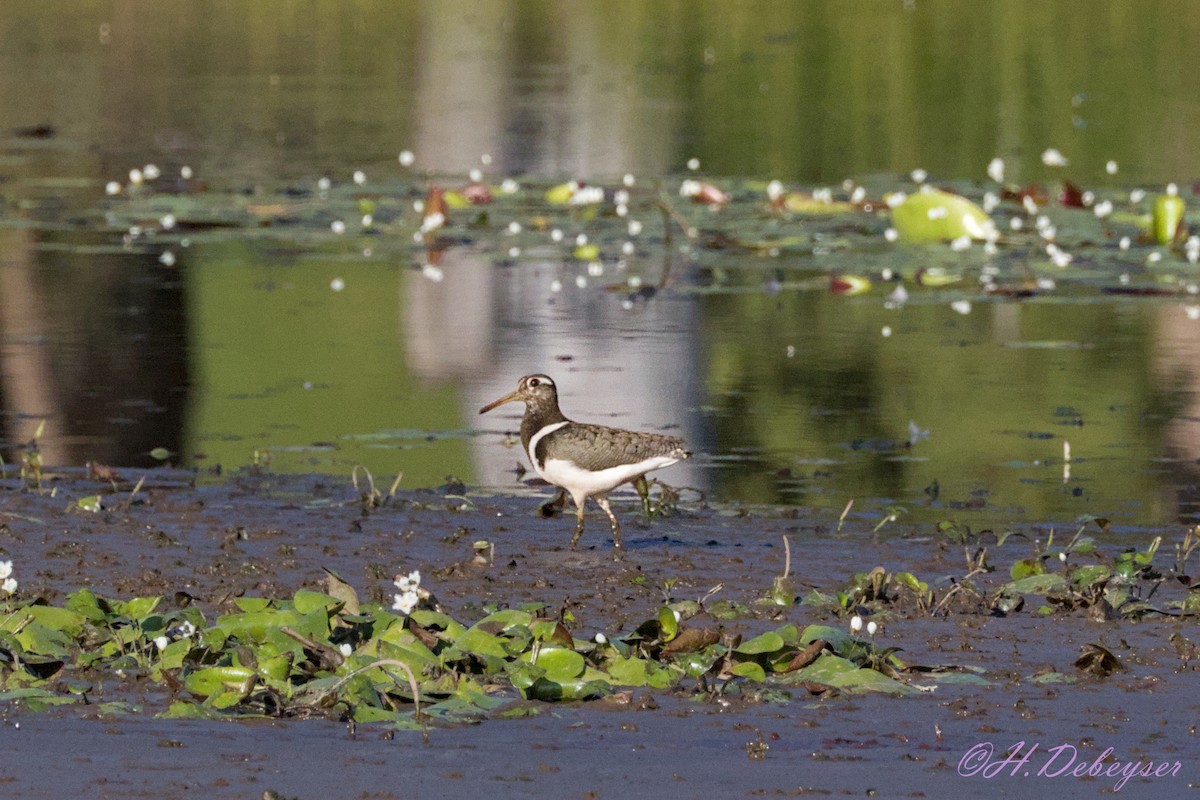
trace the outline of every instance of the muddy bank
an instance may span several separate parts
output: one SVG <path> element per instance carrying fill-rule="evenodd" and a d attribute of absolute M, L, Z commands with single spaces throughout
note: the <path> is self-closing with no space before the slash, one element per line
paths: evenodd
<path fill-rule="evenodd" d="M 908 663 L 961 667 L 965 682 L 939 682 L 933 691 L 905 698 L 877 695 L 728 692 L 722 697 L 698 695 L 691 680 L 672 690 L 637 689 L 586 703 L 510 703 L 515 719 L 499 714 L 476 725 L 431 728 L 428 734 L 326 719 L 216 722 L 154 719 L 169 703 L 167 692 L 144 681 L 108 679 L 95 689 L 98 700 L 124 699 L 140 709 L 134 714 L 112 714 L 81 704 L 36 714 L 16 702 L 2 706 L 0 782 L 6 796 L 258 796 L 269 790 L 288 797 L 349 796 L 621 796 L 633 782 L 668 797 L 846 795 L 911 796 L 1094 795 L 1114 792 L 1117 778 L 1058 775 L 1071 751 L 1049 751 L 1067 744 L 1087 763 L 1113 747 L 1105 762 L 1181 763 L 1178 775 L 1128 780 L 1122 796 L 1176 794 L 1200 781 L 1195 659 L 1185 659 L 1170 635 L 1192 636 L 1193 623 L 1163 614 L 1096 622 L 1082 610 L 1040 616 L 1033 604 L 1002 618 L 963 609 L 936 618 L 909 608 L 881 615 L 876 641 L 899 648 Z M 800 590 L 837 593 L 853 575 L 879 565 L 928 577 L 966 572 L 963 550 L 926 532 L 899 529 L 886 535 L 802 512 L 683 507 L 678 515 L 646 521 L 628 500 L 619 504 L 629 549 L 615 561 L 605 526 L 592 517 L 580 552 L 567 550 L 572 521 L 537 516 L 538 495 L 494 496 L 431 492 L 401 493 L 385 506 L 366 511 L 347 481 L 249 476 L 216 486 L 189 487 L 185 475 L 158 475 L 127 505 L 128 492 L 105 496 L 100 513 L 80 511 L 75 501 L 104 489 L 73 476 L 60 482 L 53 496 L 4 488 L 0 500 L 5 526 L 1 557 L 15 561 L 24 597 L 39 593 L 54 602 L 83 585 L 106 597 L 186 594 L 210 616 L 227 609 L 238 595 L 278 597 L 322 585 L 323 567 L 336 571 L 367 598 L 384 599 L 398 570 L 419 569 L 447 613 L 470 623 L 496 604 L 537 603 L 573 614 L 577 637 L 627 632 L 656 611 L 667 597 L 693 600 L 711 592 L 748 610 L 719 624 L 749 635 L 785 623 L 847 625 L 829 610 L 807 605 L 756 607 L 784 566 L 783 535 L 791 541 L 792 576 Z M 985 741 L 1001 751 L 1021 741 L 1040 746 L 1020 770 L 1004 768 L 986 780 L 966 754 Z M 1100 678 L 1074 665 L 1088 643 L 1100 643 L 1119 658 L 1124 669 Z M 1029 546 L 1012 541 L 997 550 L 997 570 L 1028 554 Z M 1098 545 L 1119 551 L 1118 534 L 1099 534 Z M 483 539 L 495 546 L 478 564 L 473 544 Z"/>

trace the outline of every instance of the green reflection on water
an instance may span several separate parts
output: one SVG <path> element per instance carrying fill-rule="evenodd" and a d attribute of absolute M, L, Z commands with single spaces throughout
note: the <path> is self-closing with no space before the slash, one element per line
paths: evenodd
<path fill-rule="evenodd" d="M 712 173 L 826 182 L 883 170 L 926 168 L 943 177 L 980 177 L 989 158 L 1005 156 L 1013 180 L 1044 180 L 1040 152 L 1055 146 L 1071 157 L 1075 179 L 1098 180 L 1109 158 L 1120 162 L 1125 180 L 1163 182 L 1200 171 L 1200 154 L 1185 144 L 1200 121 L 1199 64 L 1190 53 L 1200 31 L 1200 5 L 1188 2 L 1006 0 L 1002 2 L 821 0 L 782 3 L 759 0 L 713 3 L 619 1 L 562 5 L 550 2 L 424 3 L 377 0 L 352 3 L 155 4 L 45 1 L 7 5 L 0 30 L 0 99 L 9 127 L 52 123 L 61 135 L 96 148 L 76 152 L 72 160 L 111 178 L 148 158 L 185 158 L 211 175 L 292 176 L 313 169 L 338 171 L 393 162 L 400 147 L 416 148 L 423 167 L 464 171 L 486 150 L 510 169 L 560 173 L 667 172 L 697 155 Z"/>
<path fill-rule="evenodd" d="M 204 464 L 234 468 L 251 463 L 255 450 L 269 451 L 272 469 L 347 474 L 357 462 L 369 467 L 384 490 L 398 471 L 406 472 L 405 486 L 436 485 L 449 474 L 469 481 L 474 473 L 464 439 L 440 435 L 461 428 L 457 389 L 452 385 L 422 386 L 409 372 L 401 334 L 404 280 L 397 267 L 360 261 L 353 264 L 318 255 L 273 257 L 254 245 L 232 243 L 206 246 L 188 265 L 192 352 L 197 390 L 189 412 L 187 462 L 195 453 L 205 454 Z M 335 292 L 330 286 L 335 279 L 344 281 L 344 289 Z"/>
<path fill-rule="evenodd" d="M 943 305 L 887 310 L 875 299 L 858 301 L 811 293 L 789 295 L 744 294 L 706 297 L 704 334 L 716 451 L 746 453 L 717 471 L 722 496 L 767 503 L 800 503 L 840 510 L 849 499 L 898 502 L 920 517 L 975 509 L 996 520 L 1016 512 L 1034 519 L 1069 519 L 1085 513 L 1109 514 L 1124 521 L 1157 521 L 1174 516 L 1173 500 L 1150 464 L 1163 453 L 1165 426 L 1183 407 L 1172 378 L 1154 370 L 1155 352 L 1173 346 L 1154 337 L 1164 307 L 1097 302 L 1082 304 L 979 304 L 965 317 Z M 1072 479 L 1063 480 L 1063 440 L 1072 444 Z M 908 446 L 910 420 L 930 433 Z M 936 479 L 941 488 L 935 508 L 926 490 Z"/>

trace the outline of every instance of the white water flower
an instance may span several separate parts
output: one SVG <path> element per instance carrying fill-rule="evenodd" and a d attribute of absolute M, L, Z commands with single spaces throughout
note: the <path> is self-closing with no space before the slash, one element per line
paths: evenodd
<path fill-rule="evenodd" d="M 393 610 L 398 611 L 404 615 L 409 615 L 417 606 L 419 599 L 418 594 L 414 591 L 406 591 L 402 593 L 394 595 Z"/>
<path fill-rule="evenodd" d="M 1060 167 L 1067 166 L 1069 162 L 1067 158 L 1058 150 L 1054 148 L 1050 148 L 1043 152 L 1041 158 L 1044 164 L 1048 166 Z"/>
<path fill-rule="evenodd" d="M 402 574 L 397 576 L 394 581 L 394 585 L 402 592 L 416 591 L 420 584 L 421 578 L 419 571 L 414 570 L 407 575 Z"/>
<path fill-rule="evenodd" d="M 9 560 L 7 561 L 0 561 L 0 579 L 8 578 L 12 575 L 13 569 L 13 562 Z"/>
<path fill-rule="evenodd" d="M 861 617 L 856 615 L 851 618 L 850 624 L 850 628 L 853 633 L 859 633 L 863 627 L 863 621 Z"/>
<path fill-rule="evenodd" d="M 1005 170 L 1005 165 L 1003 159 L 996 157 L 991 160 L 987 167 L 987 174 L 992 180 L 998 183 L 1003 182 Z"/>
<path fill-rule="evenodd" d="M 871 620 L 867 625 L 867 632 L 869 636 L 874 636 L 878 629 L 877 623 Z"/>
<path fill-rule="evenodd" d="M 0 585 L 0 591 L 2 591 L 9 595 L 13 594 L 17 591 L 18 583 L 14 578 L 10 577 L 5 579 Z"/>
<path fill-rule="evenodd" d="M 440 212 L 435 212 L 425 216 L 420 229 L 420 233 L 429 233 L 442 227 L 445 223 L 445 215 Z"/>
<path fill-rule="evenodd" d="M 155 644 L 159 650 L 164 650 L 170 643 L 170 639 L 165 635 L 160 635 L 153 640 Z"/>
<path fill-rule="evenodd" d="M 348 643 L 343 643 L 339 646 L 339 650 L 344 657 L 348 657 L 352 654 L 353 650 L 352 646 Z"/>
<path fill-rule="evenodd" d="M 602 187 L 594 186 L 584 186 L 573 193 L 568 201 L 570 205 L 586 205 L 595 204 L 603 202 L 605 194 Z"/>

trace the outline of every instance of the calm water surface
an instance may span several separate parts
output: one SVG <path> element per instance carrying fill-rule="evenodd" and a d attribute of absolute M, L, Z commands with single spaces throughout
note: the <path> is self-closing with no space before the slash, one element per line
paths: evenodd
<path fill-rule="evenodd" d="M 1190 202 L 1200 158 L 1189 137 L 1200 121 L 1192 43 L 1200 31 L 1200 8 L 1188 3 L 960 3 L 491 3 L 469 8 L 432 3 L 86 4 L 15 4 L 0 22 L 0 434 L 8 464 L 45 418 L 42 448 L 49 463 L 151 466 L 150 450 L 165 446 L 184 465 L 347 473 L 358 462 L 407 486 L 437 486 L 450 474 L 476 486 L 516 487 L 515 405 L 481 418 L 475 411 L 534 370 L 555 375 L 569 416 L 685 435 L 698 457 L 661 475 L 719 500 L 844 508 L 873 520 L 900 506 L 905 521 L 958 517 L 977 529 L 1024 519 L 1064 522 L 1090 512 L 1133 527 L 1195 521 L 1200 435 L 1195 394 L 1197 313 L 1184 296 L 1128 296 L 1107 289 L 1200 279 L 1176 250 L 1151 269 L 1147 244 L 1122 252 L 1087 212 L 1047 209 L 1083 254 L 1054 291 L 1022 299 L 979 297 L 978 276 L 992 264 L 982 253 L 886 245 L 886 218 L 772 220 L 752 201 L 772 177 L 806 189 L 854 178 L 881 191 L 911 187 L 906 173 L 918 167 L 979 197 L 989 160 L 1002 156 L 1010 184 L 1042 183 L 1053 195 L 1065 177 L 1115 197 L 1176 180 Z M 434 252 L 412 242 L 428 180 L 459 187 L 473 168 L 522 181 L 516 200 L 458 218 Z M 693 226 L 776 243 L 781 253 L 667 235 L 656 204 L 658 181 L 671 198 L 692 157 L 749 212 L 683 209 Z M 544 207 L 543 189 L 568 177 L 616 188 L 627 171 L 639 179 L 632 215 L 646 224 L 632 254 L 622 254 L 626 220 Z M 1002 277 L 1041 270 L 1046 256 L 1028 239 L 1008 242 L 994 264 Z M 164 173 L 152 186 L 108 198 L 104 186 L 151 162 Z M 965 271 L 963 280 L 943 290 L 918 290 L 910 279 L 922 265 Z M 870 274 L 876 288 L 853 298 L 828 292 L 829 273 Z M 593 268 L 549 237 L 552 228 L 602 245 Z M 912 296 L 893 307 L 886 268 L 906 277 Z M 128 238 L 130 227 L 155 228 L 168 211 L 181 220 L 176 229 Z M 1067 171 L 1042 164 L 1049 146 L 1070 158 Z M 396 162 L 404 148 L 417 154 L 412 170 Z"/>

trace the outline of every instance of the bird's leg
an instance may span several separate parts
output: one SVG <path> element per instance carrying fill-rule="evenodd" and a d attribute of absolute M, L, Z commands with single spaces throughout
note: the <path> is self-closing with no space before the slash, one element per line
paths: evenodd
<path fill-rule="evenodd" d="M 642 501 L 643 509 L 647 518 L 651 517 L 650 491 L 650 487 L 644 475 L 641 475 L 631 481 Z"/>
<path fill-rule="evenodd" d="M 558 494 L 552 499 L 545 502 L 539 506 L 539 512 L 542 517 L 547 518 L 557 516 L 565 505 L 568 495 L 566 490 L 560 488 Z"/>
<path fill-rule="evenodd" d="M 611 522 L 614 541 L 614 547 L 618 549 L 622 548 L 620 532 L 620 524 L 612 511 L 608 500 L 605 495 L 596 495 L 595 499 L 597 503 L 607 514 Z"/>
<path fill-rule="evenodd" d="M 575 550 L 584 530 L 584 501 L 576 501 L 577 509 L 577 526 L 570 545 L 572 550 Z"/>

